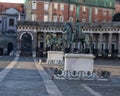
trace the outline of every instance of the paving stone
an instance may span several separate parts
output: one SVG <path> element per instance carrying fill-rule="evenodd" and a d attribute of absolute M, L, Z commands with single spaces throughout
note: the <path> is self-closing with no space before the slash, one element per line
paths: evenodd
<path fill-rule="evenodd" d="M 38 72 L 38 70 L 37 70 L 32 57 L 20 57 L 20 58 L 16 64 L 15 64 L 14 68 L 9 71 L 9 72 L 2 81 L 1 83 L 0 81 L 0 96 L 49 96 L 49 95 L 46 89 L 44 82 L 42 78 Z M 94 96 L 80 84 L 84 84 L 96 92 L 97 92 L 102 96 L 120 96 L 120 76 L 113 76 L 111 81 L 97 81 L 91 80 L 93 81 L 77 80 L 53 80 L 54 83 L 62 94 L 64 96 Z M 99 60 L 97 61 L 95 61 L 95 65 L 99 65 L 101 64 L 109 66 L 114 66 L 115 63 L 115 66 L 119 66 L 120 62 L 119 60 L 115 61 L 113 60 L 109 61 L 105 61 L 105 63 L 102 62 L 104 61 Z M 2 66 L 1 69 L 3 66 L 3 70 L 14 58 L 15 57 L 0 57 L 0 66 Z M 43 66 L 47 72 L 49 72 L 47 67 Z M 111 68 L 111 70 L 114 70 L 114 68 Z"/>
<path fill-rule="evenodd" d="M 92 86 L 94 85 L 89 85 L 90 89 L 91 88 L 102 95 L 103 96 L 120 96 L 120 86 L 109 86 L 111 85 L 107 86 L 103 86 L 105 85 L 101 86 L 102 85 L 98 86 L 96 85 Z"/>
<path fill-rule="evenodd" d="M 48 94 L 45 87 L 44 83 L 41 77 L 38 73 L 38 71 L 37 71 L 32 58 L 20 58 L 19 60 L 12 70 L 10 70 L 10 71 L 3 80 L 0 84 L 0 96 L 48 96 Z M 23 65 L 26 64 L 28 65 Z M 23 62 L 24 60 L 24 64 Z"/>
<path fill-rule="evenodd" d="M 4 56 L 0 56 L 0 72 L 6 67 L 10 64 L 9 63 L 16 57 Z"/>

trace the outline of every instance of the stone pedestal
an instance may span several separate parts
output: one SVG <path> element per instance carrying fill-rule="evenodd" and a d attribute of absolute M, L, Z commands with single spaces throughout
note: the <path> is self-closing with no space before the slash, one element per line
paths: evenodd
<path fill-rule="evenodd" d="M 54 63 L 58 63 L 56 62 L 61 61 L 63 62 L 63 54 L 65 54 L 61 51 L 48 51 L 47 54 L 48 52 L 47 57 L 47 63 L 49 63 L 49 61 L 54 61 Z"/>
<path fill-rule="evenodd" d="M 91 54 L 65 54 L 64 57 L 65 57 L 65 61 L 64 70 L 75 71 L 80 71 L 89 72 L 87 71 L 93 72 L 94 62 L 93 58 L 94 60 L 94 56 Z"/>

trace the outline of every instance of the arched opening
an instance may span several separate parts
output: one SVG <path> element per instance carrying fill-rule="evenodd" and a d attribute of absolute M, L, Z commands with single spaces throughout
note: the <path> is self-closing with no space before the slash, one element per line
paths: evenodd
<path fill-rule="evenodd" d="M 23 54 L 21 55 L 25 54 L 23 55 L 30 55 L 31 54 L 32 46 L 32 38 L 30 34 L 26 33 L 22 35 L 21 46 L 21 50 Z"/>
<path fill-rule="evenodd" d="M 13 49 L 13 43 L 8 43 L 7 52 L 9 55 L 10 53 Z"/>
<path fill-rule="evenodd" d="M 3 48 L 0 47 L 0 56 L 3 55 Z"/>

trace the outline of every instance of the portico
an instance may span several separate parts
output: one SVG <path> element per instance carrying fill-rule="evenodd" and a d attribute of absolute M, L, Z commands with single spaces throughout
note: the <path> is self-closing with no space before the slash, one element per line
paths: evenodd
<path fill-rule="evenodd" d="M 25 46 L 24 47 L 25 42 L 30 43 L 26 45 L 29 46 L 30 49 L 28 51 L 35 54 L 35 56 L 40 56 L 40 54 L 44 55 L 46 52 L 46 35 L 50 32 L 56 34 L 57 38 L 62 38 L 64 39 L 63 33 L 64 23 L 56 22 L 39 22 L 25 21 L 21 21 L 18 23 L 17 36 L 17 51 L 22 52 Z M 80 23 L 83 27 L 82 29 L 83 33 L 89 34 L 93 37 L 92 38 L 93 49 L 97 50 L 98 55 L 102 55 L 107 52 L 110 57 L 113 53 L 118 53 L 119 56 L 120 54 L 120 27 L 119 29 L 120 24 L 116 22 L 108 22 L 104 23 Z M 75 48 L 77 48 L 79 50 L 81 45 L 80 42 L 74 42 L 72 45 L 73 50 Z M 26 39 L 24 43 L 23 40 L 26 36 L 27 35 L 29 36 L 27 37 L 29 42 L 27 42 Z"/>

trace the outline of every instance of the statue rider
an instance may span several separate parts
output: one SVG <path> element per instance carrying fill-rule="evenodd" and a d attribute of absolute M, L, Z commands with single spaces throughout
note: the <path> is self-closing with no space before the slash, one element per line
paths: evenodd
<path fill-rule="evenodd" d="M 83 35 L 85 35 L 82 31 L 80 23 L 80 22 L 77 18 L 76 22 L 76 26 L 75 24 L 76 31 L 75 36 L 77 38 L 84 39 L 85 36 Z"/>
<path fill-rule="evenodd" d="M 79 20 L 77 18 L 75 27 L 76 29 L 75 38 L 79 38 L 80 25 Z"/>

